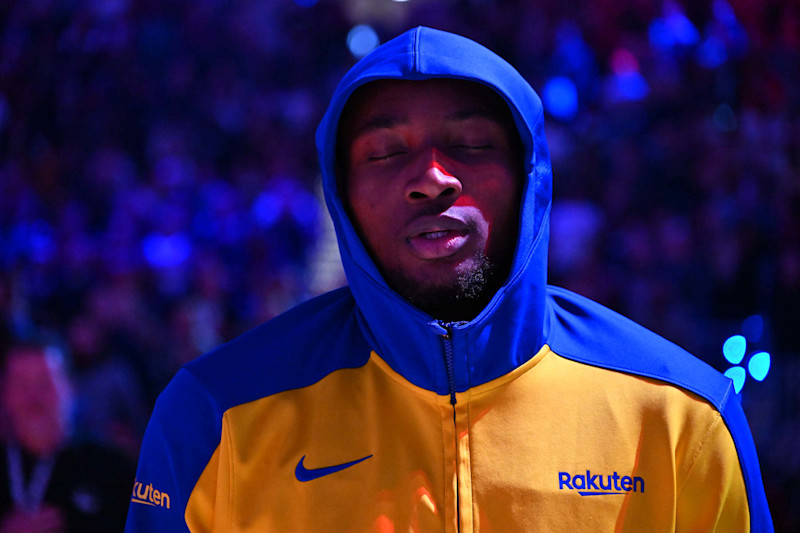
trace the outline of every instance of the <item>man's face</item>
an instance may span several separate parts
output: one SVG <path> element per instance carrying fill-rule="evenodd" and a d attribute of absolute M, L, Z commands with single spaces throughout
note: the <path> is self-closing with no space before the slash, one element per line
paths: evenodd
<path fill-rule="evenodd" d="M 7 357 L 5 373 L 3 377 L 3 403 L 15 437 L 27 450 L 36 454 L 46 455 L 60 445 L 66 437 L 68 412 L 70 395 L 68 380 L 61 362 L 43 348 L 25 348 L 11 348 Z"/>
<path fill-rule="evenodd" d="M 519 138 L 507 106 L 493 90 L 473 82 L 440 79 L 423 81 L 379 81 L 364 86 L 352 98 L 343 116 L 339 141 L 344 195 L 352 217 L 364 243 L 386 279 L 396 291 L 430 314 L 445 320 L 469 320 L 481 310 L 508 275 L 516 241 L 522 174 L 522 160 Z"/>

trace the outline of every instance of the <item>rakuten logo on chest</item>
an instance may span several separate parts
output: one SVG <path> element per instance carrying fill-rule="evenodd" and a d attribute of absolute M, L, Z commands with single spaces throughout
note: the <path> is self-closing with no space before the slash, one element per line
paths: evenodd
<path fill-rule="evenodd" d="M 576 474 L 571 474 L 567 472 L 558 472 L 559 490 L 575 490 L 582 496 L 616 495 L 631 492 L 637 492 L 644 493 L 645 489 L 645 483 L 643 477 L 621 476 L 615 471 L 611 474 L 592 474 L 590 470 Z"/>

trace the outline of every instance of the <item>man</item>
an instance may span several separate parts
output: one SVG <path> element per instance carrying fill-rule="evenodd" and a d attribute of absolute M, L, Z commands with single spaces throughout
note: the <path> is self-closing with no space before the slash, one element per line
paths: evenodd
<path fill-rule="evenodd" d="M 771 525 L 752 439 L 730 381 L 677 347 L 599 305 L 564 290 L 545 286 L 551 175 L 539 97 L 511 66 L 472 40 L 426 28 L 416 28 L 377 48 L 343 78 L 316 134 L 324 185 L 350 286 L 309 301 L 185 367 L 160 397 L 146 435 L 128 520 L 128 532 L 171 531 L 770 531 Z"/>
<path fill-rule="evenodd" d="M 74 442 L 71 438 L 70 410 L 72 393 L 62 351 L 54 345 L 37 341 L 14 343 L 4 356 L 2 380 L 2 403 L 8 424 L 7 435 L 0 456 L 0 533 L 17 533 L 106 532 L 120 529 L 124 525 L 127 492 L 133 473 L 132 464 L 120 454 L 100 446 Z"/>

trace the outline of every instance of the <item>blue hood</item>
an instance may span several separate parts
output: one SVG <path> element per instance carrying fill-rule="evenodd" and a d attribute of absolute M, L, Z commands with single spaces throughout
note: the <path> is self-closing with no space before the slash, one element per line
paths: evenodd
<path fill-rule="evenodd" d="M 423 80 L 433 78 L 453 78 L 483 83 L 501 95 L 511 110 L 524 147 L 525 182 L 521 204 L 518 240 L 509 278 L 481 313 L 470 322 L 452 326 L 453 370 L 456 391 L 461 392 L 506 374 L 535 355 L 544 343 L 547 250 L 551 201 L 552 177 L 549 155 L 544 135 L 542 102 L 531 87 L 513 67 L 488 49 L 464 37 L 419 26 L 378 47 L 356 64 L 342 79 L 317 130 L 316 137 L 326 201 L 334 223 L 344 267 L 356 304 L 360 326 L 373 349 L 396 371 L 416 385 L 443 394 L 451 393 L 443 350 L 443 328 L 440 322 L 409 303 L 387 285 L 356 232 L 338 191 L 335 164 L 337 131 L 340 115 L 350 95 L 361 85 L 380 79 Z"/>

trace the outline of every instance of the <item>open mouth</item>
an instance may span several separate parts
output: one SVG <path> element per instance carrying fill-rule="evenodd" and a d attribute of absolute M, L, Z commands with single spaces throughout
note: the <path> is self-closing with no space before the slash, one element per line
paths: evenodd
<path fill-rule="evenodd" d="M 449 230 L 438 230 L 440 231 L 425 232 L 420 234 L 419 236 L 424 239 L 431 240 L 437 239 L 446 236 L 452 232 Z"/>
<path fill-rule="evenodd" d="M 437 229 L 430 231 L 423 231 L 409 238 L 408 241 L 415 255 L 422 259 L 440 259 L 449 257 L 457 253 L 466 243 L 468 239 L 468 231 L 464 230 L 459 231 L 450 229 Z"/>

